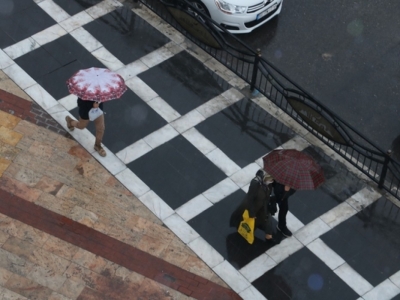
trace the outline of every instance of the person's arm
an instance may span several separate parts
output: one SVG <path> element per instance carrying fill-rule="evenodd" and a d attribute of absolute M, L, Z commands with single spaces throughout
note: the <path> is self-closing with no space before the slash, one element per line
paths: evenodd
<path fill-rule="evenodd" d="M 281 201 L 284 195 L 284 185 L 283 185 L 279 183 L 275 183 L 274 186 L 274 192 L 276 199 L 277 202 Z"/>
<path fill-rule="evenodd" d="M 274 215 L 277 211 L 277 202 L 275 194 L 272 197 L 272 190 L 274 186 L 275 185 L 271 184 L 271 187 L 269 191 L 270 191 L 268 197 L 268 201 L 266 204 L 266 215 L 268 212 L 272 215 Z"/>
<path fill-rule="evenodd" d="M 259 183 L 255 180 L 252 180 L 250 184 L 249 190 L 248 193 L 248 201 L 249 217 L 254 218 L 255 218 L 255 204 L 258 192 L 259 187 L 260 187 Z"/>

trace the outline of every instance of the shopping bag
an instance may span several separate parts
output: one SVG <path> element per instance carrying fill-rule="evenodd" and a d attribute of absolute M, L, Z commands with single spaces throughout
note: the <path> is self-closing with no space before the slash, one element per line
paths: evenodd
<path fill-rule="evenodd" d="M 103 114 L 103 111 L 99 108 L 91 108 L 89 112 L 89 120 L 92 121 L 93 121 L 99 117 Z"/>
<path fill-rule="evenodd" d="M 250 219 L 248 210 L 245 210 L 243 214 L 243 222 L 242 220 L 238 228 L 238 233 L 244 238 L 245 238 L 248 243 L 251 244 L 254 242 L 254 232 L 255 222 L 255 218 L 251 218 Z"/>

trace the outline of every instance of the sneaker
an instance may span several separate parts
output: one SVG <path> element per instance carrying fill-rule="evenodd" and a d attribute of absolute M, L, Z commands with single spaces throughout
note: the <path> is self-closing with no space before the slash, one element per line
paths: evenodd
<path fill-rule="evenodd" d="M 95 145 L 94 147 L 94 151 L 95 149 L 99 154 L 100 156 L 104 157 L 106 156 L 106 152 L 101 146 Z"/>
<path fill-rule="evenodd" d="M 280 229 L 279 225 L 277 225 L 277 229 L 286 237 L 290 237 L 292 236 L 292 232 L 285 226 L 282 226 Z"/>
<path fill-rule="evenodd" d="M 73 131 L 75 127 L 71 125 L 72 118 L 71 118 L 68 116 L 66 116 L 65 119 L 67 123 L 67 126 L 70 131 Z"/>

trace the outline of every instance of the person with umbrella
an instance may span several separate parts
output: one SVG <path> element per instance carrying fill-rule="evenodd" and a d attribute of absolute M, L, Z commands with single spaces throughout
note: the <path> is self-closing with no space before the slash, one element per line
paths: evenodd
<path fill-rule="evenodd" d="M 279 207 L 278 222 L 277 228 L 284 236 L 288 237 L 292 236 L 292 232 L 287 228 L 286 221 L 286 216 L 289 210 L 288 198 L 296 192 L 296 190 L 312 190 L 318 188 L 325 180 L 322 168 L 308 155 L 294 149 L 285 149 L 283 150 L 274 150 L 264 157 L 263 156 L 264 169 L 275 178 L 274 187 L 274 192 L 277 203 Z"/>
<path fill-rule="evenodd" d="M 103 102 L 114 99 L 120 98 L 127 89 L 123 78 L 118 74 L 107 69 L 101 68 L 89 68 L 77 72 L 66 82 L 70 93 L 78 96 L 77 104 L 79 111 L 79 121 L 73 120 L 70 116 L 66 116 L 67 128 L 72 131 L 76 128 L 81 129 L 86 128 L 90 120 L 89 115 L 93 112 L 98 114 L 94 118 L 95 127 L 96 131 L 95 136 L 95 142 L 94 149 L 98 152 L 100 156 L 105 157 L 106 153 L 102 145 L 102 141 L 105 129 L 105 126 L 103 110 Z"/>
<path fill-rule="evenodd" d="M 272 235 L 272 217 L 268 210 L 268 206 L 272 189 L 272 184 L 274 180 L 271 175 L 267 174 L 264 170 L 260 169 L 256 174 L 255 179 L 254 177 L 250 183 L 248 192 L 245 198 L 232 214 L 230 218 L 230 226 L 237 228 L 242 220 L 242 216 L 245 210 L 248 210 L 250 218 L 255 218 L 255 227 L 262 229 L 265 233 L 265 238 L 267 242 L 276 242 Z"/>
<path fill-rule="evenodd" d="M 92 101 L 85 101 L 78 97 L 77 102 L 78 107 L 79 111 L 79 121 L 73 120 L 70 116 L 66 116 L 66 120 L 68 129 L 72 131 L 76 128 L 82 130 L 86 128 L 89 123 L 89 112 L 92 108 L 96 109 L 97 107 L 103 111 L 103 103 Z M 105 129 L 104 114 L 102 114 L 94 120 L 95 128 L 96 131 L 95 136 L 95 142 L 94 149 L 98 152 L 100 156 L 105 157 L 107 153 L 101 145 L 104 134 Z"/>
<path fill-rule="evenodd" d="M 276 181 L 273 184 L 273 188 L 276 201 L 279 207 L 278 219 L 278 223 L 277 228 L 285 237 L 289 237 L 292 236 L 292 232 L 287 228 L 286 220 L 286 216 L 289 210 L 288 198 L 296 192 L 296 190 L 287 185 L 282 184 Z"/>

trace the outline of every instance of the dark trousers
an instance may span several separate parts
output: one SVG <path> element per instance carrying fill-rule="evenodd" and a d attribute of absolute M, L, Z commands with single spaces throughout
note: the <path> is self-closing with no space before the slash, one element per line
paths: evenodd
<path fill-rule="evenodd" d="M 283 197 L 285 198 L 278 202 L 279 207 L 278 222 L 278 226 L 281 228 L 285 228 L 286 226 L 286 216 L 289 209 L 288 201 L 288 197 Z"/>

